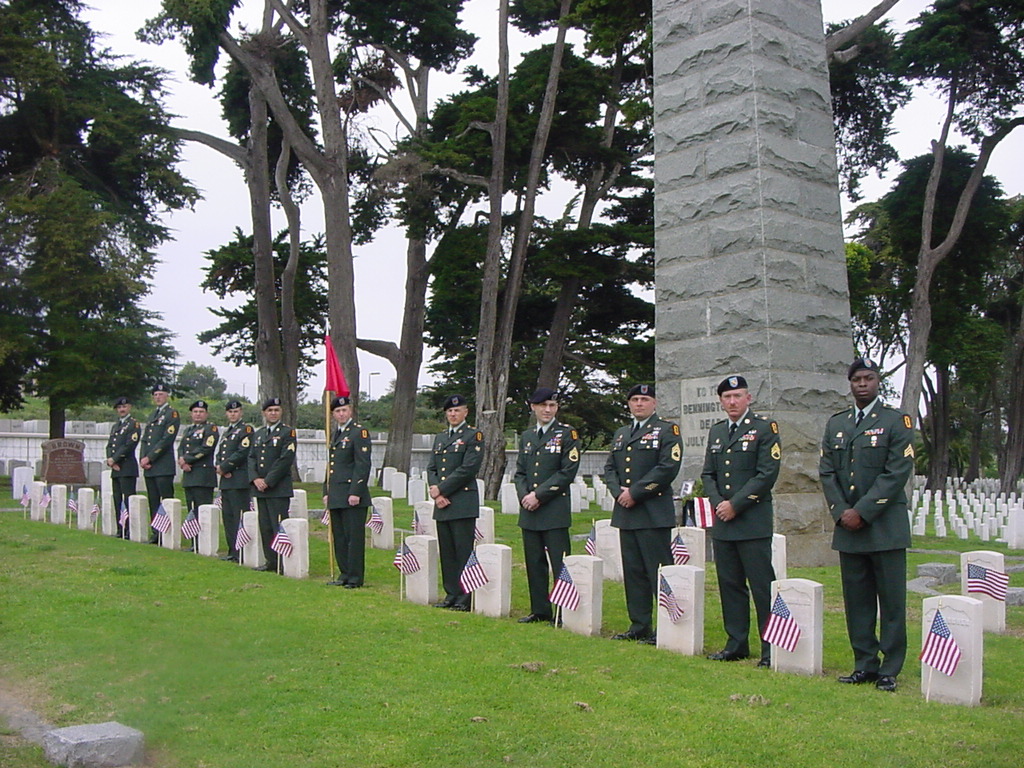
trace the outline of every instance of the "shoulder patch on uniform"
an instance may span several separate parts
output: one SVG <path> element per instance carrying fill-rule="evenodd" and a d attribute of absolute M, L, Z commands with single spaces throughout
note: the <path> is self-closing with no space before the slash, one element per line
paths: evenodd
<path fill-rule="evenodd" d="M 671 451 L 671 457 L 673 461 L 681 461 L 681 448 L 679 444 L 673 444 Z"/>
<path fill-rule="evenodd" d="M 903 420 L 904 424 L 907 429 L 913 429 L 913 424 L 910 415 L 903 414 Z"/>
<path fill-rule="evenodd" d="M 482 441 L 483 437 L 482 432 L 478 431 L 476 433 L 476 440 L 478 441 Z"/>
<path fill-rule="evenodd" d="M 242 448 L 248 447 L 250 443 L 249 437 L 245 437 L 241 440 L 240 444 Z"/>
<path fill-rule="evenodd" d="M 207 438 L 206 442 L 206 446 L 211 447 L 215 445 L 216 440 L 215 436 L 212 434 Z"/>
<path fill-rule="evenodd" d="M 369 437 L 368 430 L 362 428 L 361 432 L 361 436 L 364 440 L 365 439 Z"/>
<path fill-rule="evenodd" d="M 678 436 L 680 435 L 680 429 L 678 425 L 674 424 L 672 424 L 672 429 L 673 435 Z"/>
<path fill-rule="evenodd" d="M 574 441 L 578 439 L 578 435 L 577 430 L 574 429 L 570 430 L 571 437 Z"/>
<path fill-rule="evenodd" d="M 290 435 L 292 438 L 296 437 L 296 430 L 291 428 Z"/>
<path fill-rule="evenodd" d="M 771 430 L 774 434 L 778 434 L 779 430 L 778 425 L 776 421 L 770 421 L 770 426 Z"/>
<path fill-rule="evenodd" d="M 179 414 L 176 410 L 172 410 L 171 413 L 172 418 L 179 418 Z"/>
<path fill-rule="evenodd" d="M 905 449 L 904 453 L 904 457 L 914 458 L 915 454 L 913 446 L 908 444 L 908 445 Z"/>
<path fill-rule="evenodd" d="M 253 429 L 251 425 L 245 425 L 245 430 L 247 434 L 248 434 L 252 433 Z"/>
<path fill-rule="evenodd" d="M 771 457 L 776 460 L 781 460 L 781 451 L 780 447 L 778 443 L 777 443 L 772 446 L 771 451 Z"/>
<path fill-rule="evenodd" d="M 172 435 L 175 434 L 176 428 L 173 424 L 168 427 L 167 432 Z"/>
<path fill-rule="evenodd" d="M 568 456 L 569 460 L 575 462 L 579 460 L 579 452 L 577 448 L 573 447 L 570 451 Z"/>
<path fill-rule="evenodd" d="M 132 439 L 133 441 L 137 441 L 139 440 L 139 436 L 137 432 L 134 432 L 132 435 Z"/>
<path fill-rule="evenodd" d="M 219 432 L 219 429 L 217 425 L 211 425 L 213 433 L 216 434 Z"/>

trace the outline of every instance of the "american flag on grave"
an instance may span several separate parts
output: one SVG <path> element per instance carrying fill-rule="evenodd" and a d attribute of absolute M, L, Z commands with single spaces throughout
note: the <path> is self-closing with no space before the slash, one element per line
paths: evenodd
<path fill-rule="evenodd" d="M 460 585 L 464 593 L 470 593 L 488 583 L 489 580 L 483 567 L 480 563 L 474 550 L 471 554 L 459 578 Z"/>
<path fill-rule="evenodd" d="M 90 520 L 94 522 L 99 515 L 101 510 L 98 503 L 94 503 L 94 504 L 90 512 Z"/>
<path fill-rule="evenodd" d="M 953 676 L 962 657 L 962 653 L 940 611 L 936 610 L 933 621 L 925 639 L 919 660 L 948 676 Z"/>
<path fill-rule="evenodd" d="M 330 510 L 326 507 L 319 521 L 324 525 L 329 526 L 331 522 Z"/>
<path fill-rule="evenodd" d="M 1005 601 L 1010 577 L 1005 573 L 973 563 L 968 563 L 967 568 L 967 593 L 979 593 L 988 595 L 996 600 Z"/>
<path fill-rule="evenodd" d="M 685 565 L 690 558 L 690 554 L 684 541 L 680 535 L 676 534 L 671 543 L 671 551 L 674 565 Z"/>
<path fill-rule="evenodd" d="M 31 502 L 31 495 L 27 486 L 28 485 L 23 485 L 23 492 L 20 501 L 21 506 L 26 507 L 30 506 Z"/>
<path fill-rule="evenodd" d="M 371 510 L 369 519 L 365 527 L 369 528 L 374 533 L 378 535 L 382 533 L 384 526 L 384 522 L 383 518 L 376 507 L 372 507 Z"/>
<path fill-rule="evenodd" d="M 414 509 L 412 516 L 412 530 L 415 535 L 420 535 L 426 533 L 425 527 L 420 523 L 418 512 Z"/>
<path fill-rule="evenodd" d="M 480 542 L 484 541 L 484 535 L 478 525 L 474 525 L 474 543 Z"/>
<path fill-rule="evenodd" d="M 709 528 L 713 526 L 714 522 L 714 511 L 709 498 L 705 497 L 696 497 L 693 499 L 696 525 L 702 528 Z"/>
<path fill-rule="evenodd" d="M 223 498 L 222 494 L 218 494 L 213 500 L 213 504 L 219 509 L 223 509 Z"/>
<path fill-rule="evenodd" d="M 169 516 L 161 503 L 158 507 L 151 522 L 151 527 L 162 534 L 166 534 L 171 528 L 172 524 Z"/>
<path fill-rule="evenodd" d="M 766 642 L 780 647 L 791 653 L 795 651 L 801 635 L 801 631 L 797 622 L 793 619 L 790 611 L 782 596 L 778 593 L 771 608 L 762 639 Z"/>
<path fill-rule="evenodd" d="M 238 528 L 234 545 L 235 551 L 240 551 L 246 547 L 252 540 L 251 536 L 243 523 L 239 522 Z"/>
<path fill-rule="evenodd" d="M 126 501 L 122 500 L 122 504 L 119 515 L 118 520 L 118 524 L 123 527 L 128 524 L 129 519 L 129 515 L 128 506 Z"/>
<path fill-rule="evenodd" d="M 678 623 L 683 616 L 684 612 L 677 599 L 667 580 L 664 576 L 660 576 L 659 581 L 658 604 L 666 610 L 670 619 L 674 623 Z"/>
<path fill-rule="evenodd" d="M 270 547 L 275 552 L 284 557 L 290 557 L 293 550 L 293 546 L 288 534 L 281 524 L 279 525 L 278 530 L 272 540 Z"/>
<path fill-rule="evenodd" d="M 596 526 L 592 526 L 585 543 L 585 553 L 591 556 L 597 556 Z"/>
<path fill-rule="evenodd" d="M 563 564 L 560 573 L 556 579 L 552 590 L 549 596 L 549 602 L 566 609 L 575 611 L 579 608 L 580 600 L 580 594 L 573 581 L 566 565 Z"/>
<path fill-rule="evenodd" d="M 392 564 L 404 575 L 409 575 L 415 573 L 420 570 L 420 565 L 415 555 L 405 542 L 403 541 L 397 550 Z"/>
<path fill-rule="evenodd" d="M 74 497 L 70 497 L 67 502 L 67 507 L 70 513 L 77 513 L 78 509 L 78 505 L 77 501 Z"/>
<path fill-rule="evenodd" d="M 49 489 L 44 489 L 43 495 L 40 500 L 40 509 L 45 510 L 49 505 L 51 501 L 51 495 Z"/>
<path fill-rule="evenodd" d="M 193 539 L 199 536 L 201 529 L 199 520 L 196 511 L 192 509 L 181 526 L 181 534 L 187 539 Z"/>

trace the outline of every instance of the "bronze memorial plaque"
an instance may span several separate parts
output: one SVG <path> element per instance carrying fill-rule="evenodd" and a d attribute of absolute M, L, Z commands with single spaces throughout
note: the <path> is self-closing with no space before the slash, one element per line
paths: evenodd
<path fill-rule="evenodd" d="M 75 485 L 83 485 L 87 483 L 84 461 L 84 442 L 68 439 L 54 439 L 42 442 L 43 460 L 43 478 L 46 483 L 52 484 Z"/>

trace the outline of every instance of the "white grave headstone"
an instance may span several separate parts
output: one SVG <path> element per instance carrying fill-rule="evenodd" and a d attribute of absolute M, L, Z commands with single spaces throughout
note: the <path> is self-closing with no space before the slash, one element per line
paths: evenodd
<path fill-rule="evenodd" d="M 611 519 L 596 520 L 594 524 L 597 549 L 597 556 L 604 560 L 603 575 L 605 579 L 620 582 L 624 581 L 621 562 L 621 554 L 618 529 L 611 526 Z"/>
<path fill-rule="evenodd" d="M 46 518 L 46 510 L 42 505 L 43 496 L 46 490 L 46 486 L 45 482 L 39 481 L 33 481 L 30 485 L 29 489 L 31 501 L 30 500 L 29 515 L 31 520 L 43 522 Z"/>
<path fill-rule="evenodd" d="M 385 492 L 391 493 L 392 489 L 392 479 L 397 470 L 395 467 L 384 467 L 382 473 L 381 486 Z"/>
<path fill-rule="evenodd" d="M 165 533 L 160 535 L 160 543 L 162 547 L 176 551 L 180 549 L 182 540 L 181 532 L 182 516 L 181 512 L 182 508 L 182 502 L 175 498 L 173 499 L 166 499 L 162 501 L 162 505 L 170 520 L 171 526 L 169 530 Z"/>
<path fill-rule="evenodd" d="M 490 507 L 482 505 L 479 509 L 479 516 L 476 522 L 476 530 L 482 538 L 476 539 L 479 544 L 493 544 L 495 541 L 495 511 Z"/>
<path fill-rule="evenodd" d="M 518 514 L 520 509 L 520 502 L 516 486 L 512 483 L 503 483 L 500 489 L 501 514 Z"/>
<path fill-rule="evenodd" d="M 129 530 L 130 540 L 137 543 L 147 543 L 152 533 L 148 500 L 146 496 L 136 495 L 130 495 L 128 499 L 129 521 Z"/>
<path fill-rule="evenodd" d="M 407 498 L 410 504 L 419 501 L 424 501 L 428 500 L 427 489 L 427 484 L 422 478 L 416 477 L 409 477 L 407 485 Z"/>
<path fill-rule="evenodd" d="M 677 535 L 681 538 L 689 554 L 689 558 L 684 565 L 706 569 L 706 529 L 690 526 L 679 526 L 671 530 L 673 541 Z"/>
<path fill-rule="evenodd" d="M 404 542 L 413 553 L 419 565 L 419 569 L 414 573 L 404 576 L 405 590 L 405 599 L 413 603 L 424 605 L 432 605 L 438 601 L 438 586 L 439 554 L 437 538 L 433 536 L 419 535 L 405 537 Z"/>
<path fill-rule="evenodd" d="M 213 504 L 199 506 L 198 517 L 200 524 L 200 532 L 197 538 L 197 549 L 199 554 L 212 557 L 217 557 L 220 538 L 221 516 L 221 510 Z M 166 500 L 164 506 L 166 511 L 167 506 Z"/>
<path fill-rule="evenodd" d="M 983 627 L 986 632 L 1005 633 L 1006 625 L 1006 601 L 979 590 L 986 589 L 999 595 L 998 575 L 1005 574 L 1005 558 L 1002 553 L 988 550 L 976 550 L 960 554 L 961 594 L 980 600 L 983 606 Z M 971 564 L 987 570 L 986 578 L 969 579 Z M 973 580 L 973 586 L 968 582 Z"/>
<path fill-rule="evenodd" d="M 105 535 L 112 536 L 117 536 L 117 519 L 118 515 L 114 510 L 112 497 L 108 494 L 104 496 L 101 494 L 100 508 L 101 506 L 100 519 L 101 532 Z"/>
<path fill-rule="evenodd" d="M 772 538 L 772 563 L 775 576 L 777 580 L 782 580 L 786 579 L 788 574 L 787 563 L 787 544 L 785 535 L 775 533 Z"/>
<path fill-rule="evenodd" d="M 372 499 L 373 506 L 381 518 L 383 526 L 379 534 L 371 530 L 371 547 L 377 549 L 394 550 L 394 538 L 393 502 L 389 496 L 379 496 Z"/>
<path fill-rule="evenodd" d="M 112 481 L 111 470 L 106 469 L 101 472 L 100 481 L 100 492 L 101 504 L 107 504 L 113 508 Z"/>
<path fill-rule="evenodd" d="M 793 652 L 774 644 L 771 650 L 772 670 L 807 675 L 818 675 L 822 674 L 824 591 L 823 585 L 808 579 L 795 578 L 791 579 L 778 579 L 772 582 L 771 600 L 773 605 L 777 596 L 781 595 L 800 630 L 800 638 Z"/>
<path fill-rule="evenodd" d="M 282 520 L 281 524 L 290 539 L 292 546 L 292 551 L 290 555 L 281 557 L 281 567 L 284 576 L 297 579 L 306 579 L 309 575 L 309 521 L 307 517 L 291 518 Z"/>
<path fill-rule="evenodd" d="M 34 481 L 34 477 L 32 468 L 28 466 L 20 466 L 13 469 L 12 476 L 12 497 L 17 500 L 21 499 L 25 489 L 31 489 L 31 485 Z"/>
<path fill-rule="evenodd" d="M 299 518 L 308 520 L 309 516 L 309 509 L 307 495 L 305 489 L 294 489 L 292 497 L 290 501 L 288 514 L 289 518 Z"/>
<path fill-rule="evenodd" d="M 512 552 L 509 546 L 498 544 L 481 544 L 476 547 L 477 557 L 487 576 L 487 583 L 473 591 L 473 612 L 492 617 L 506 617 L 510 614 L 511 598 L 511 574 Z"/>
<path fill-rule="evenodd" d="M 240 564 L 250 568 L 257 568 L 266 565 L 266 560 L 261 541 L 258 519 L 258 512 L 253 510 L 243 511 L 241 524 L 249 535 L 250 540 L 242 549 L 240 553 Z"/>
<path fill-rule="evenodd" d="M 67 495 L 68 491 L 67 486 L 60 484 L 55 484 L 50 487 L 51 499 L 49 506 L 49 518 L 51 523 L 62 525 L 66 524 L 67 520 Z"/>
<path fill-rule="evenodd" d="M 563 627 L 571 632 L 586 636 L 599 636 L 603 619 L 603 570 L 605 563 L 601 558 L 587 555 L 569 555 L 562 560 L 566 567 L 580 596 L 580 602 L 577 610 L 559 609 Z"/>
<path fill-rule="evenodd" d="M 80 530 L 88 530 L 93 527 L 92 510 L 95 503 L 95 490 L 87 487 L 81 487 L 78 492 L 77 528 Z"/>
<path fill-rule="evenodd" d="M 686 655 L 698 655 L 703 652 L 704 640 L 704 596 L 705 568 L 688 565 L 663 566 L 660 570 L 661 575 L 667 582 L 671 591 L 670 600 L 674 599 L 682 614 L 677 621 L 673 622 L 668 609 L 663 605 L 660 591 L 657 610 L 657 647 L 677 652 Z"/>
<path fill-rule="evenodd" d="M 426 502 L 418 502 L 413 505 L 419 524 L 419 529 L 418 534 L 436 537 L 436 524 L 433 518 L 434 503 L 431 500 Z"/>
<path fill-rule="evenodd" d="M 478 493 L 479 500 L 483 505 L 485 498 L 485 485 L 483 480 L 477 477 L 476 482 Z"/>
<path fill-rule="evenodd" d="M 940 595 L 923 599 L 922 612 L 922 644 L 927 641 L 936 611 L 940 611 L 945 622 L 962 655 L 953 675 L 949 676 L 921 661 L 921 690 L 926 700 L 973 706 L 980 704 L 982 689 L 983 651 L 983 607 L 981 601 L 961 596 Z"/>
<path fill-rule="evenodd" d="M 407 474 L 403 472 L 395 472 L 391 479 L 391 495 L 393 499 L 406 499 L 408 478 Z"/>
<path fill-rule="evenodd" d="M 570 495 L 570 506 L 572 514 L 577 514 L 581 512 L 582 508 L 582 502 L 579 484 L 573 483 L 569 485 Z"/>

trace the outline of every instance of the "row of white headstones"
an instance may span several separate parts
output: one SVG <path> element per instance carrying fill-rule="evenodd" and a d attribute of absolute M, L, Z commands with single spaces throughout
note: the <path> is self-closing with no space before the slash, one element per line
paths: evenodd
<path fill-rule="evenodd" d="M 970 705 L 979 705 L 982 691 L 983 631 L 1005 632 L 1005 602 L 985 594 L 967 593 L 967 565 L 973 564 L 1004 573 L 1004 558 L 1001 553 L 981 550 L 961 554 L 961 596 L 945 595 L 925 598 L 922 609 L 922 638 L 926 637 L 939 610 L 963 656 L 953 675 L 945 675 L 922 662 L 921 689 L 927 699 Z M 679 609 L 673 621 L 666 606 L 658 604 L 657 647 L 687 655 L 701 655 L 704 650 L 704 621 L 706 532 L 699 527 L 676 527 L 671 533 L 685 544 L 687 563 L 662 567 L 661 572 Z M 773 564 L 777 578 L 772 585 L 772 602 L 781 595 L 801 632 L 793 651 L 774 645 L 771 666 L 776 671 L 810 675 L 822 674 L 824 586 L 808 579 L 787 578 L 785 536 L 773 536 Z M 380 530 L 370 529 L 370 543 L 373 548 L 393 550 L 396 532 L 416 558 L 419 570 L 401 576 L 401 596 L 411 602 L 428 606 L 438 600 L 439 557 L 432 501 L 413 501 L 414 517 L 407 528 L 395 526 L 391 496 L 373 498 L 374 518 Z M 595 555 L 570 555 L 564 562 L 579 600 L 575 609 L 559 608 L 559 619 L 565 630 L 597 637 L 602 627 L 603 581 L 623 579 L 617 529 L 607 520 L 597 520 L 594 527 Z M 98 504 L 93 488 L 79 488 L 75 515 L 70 515 L 67 487 L 18 478 L 29 493 L 28 515 L 33 519 L 115 535 L 117 527 L 108 473 L 104 473 Z M 488 617 L 508 617 L 511 611 L 512 547 L 494 543 L 494 509 L 481 505 L 475 553 L 487 580 L 473 592 L 473 611 Z M 310 514 L 305 491 L 296 489 L 284 527 L 291 543 L 291 553 L 280 558 L 283 575 L 300 579 L 309 577 L 309 536 Z M 196 552 L 201 556 L 217 557 L 220 543 L 220 508 L 214 504 L 200 506 Z M 129 527 L 132 542 L 147 542 L 151 533 L 148 500 L 144 495 L 132 495 L 128 503 Z M 254 568 L 265 564 L 256 511 L 247 511 L 242 520 L 250 541 L 241 549 L 241 565 Z M 171 525 L 160 537 L 162 547 L 180 550 L 182 510 L 178 499 L 164 499 L 162 503 Z M 385 487 L 394 486 L 397 473 L 387 473 Z M 401 482 L 408 499 L 410 487 L 415 478 Z M 19 487 L 12 482 L 12 494 L 20 498 Z"/>
<path fill-rule="evenodd" d="M 953 489 L 945 491 L 914 491 L 909 512 L 913 535 L 922 536 L 927 533 L 928 523 L 931 517 L 934 536 L 944 538 L 951 535 L 963 540 L 967 540 L 972 533 L 983 541 L 1004 541 L 1013 549 L 1024 549 L 1024 502 L 1016 493 L 1004 494 L 973 489 Z"/>

